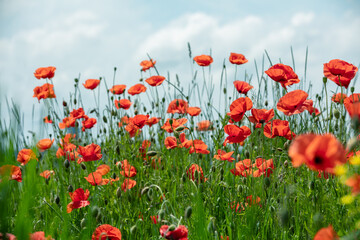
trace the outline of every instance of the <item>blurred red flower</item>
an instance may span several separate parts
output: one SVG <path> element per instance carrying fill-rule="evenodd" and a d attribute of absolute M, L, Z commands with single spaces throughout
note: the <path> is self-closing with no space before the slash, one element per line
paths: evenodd
<path fill-rule="evenodd" d="M 49 118 L 48 116 L 47 116 L 43 118 L 44 123 L 52 123 L 54 122 L 50 119 Z"/>
<path fill-rule="evenodd" d="M 339 86 L 343 86 L 347 89 L 350 83 L 350 82 L 355 76 L 358 70 L 358 68 L 351 64 L 345 61 L 337 59 L 332 59 L 329 63 L 325 63 L 324 66 L 324 76 L 334 82 Z"/>
<path fill-rule="evenodd" d="M 136 183 L 136 181 L 128 178 L 126 178 L 121 186 L 122 190 L 125 192 L 130 189 L 134 187 L 135 187 Z"/>
<path fill-rule="evenodd" d="M 186 172 L 188 177 L 192 180 L 196 182 L 200 181 L 203 182 L 207 181 L 207 178 L 205 178 L 203 172 L 202 168 L 198 165 L 196 164 L 192 164 Z M 196 176 L 197 174 L 198 178 Z"/>
<path fill-rule="evenodd" d="M 13 165 L 4 165 L 0 167 L 0 174 L 2 177 L 5 176 L 9 176 L 9 180 L 15 180 L 19 182 L 22 182 L 22 173 L 20 167 Z M 1 178 L 0 181 L 1 183 Z"/>
<path fill-rule="evenodd" d="M 83 156 L 78 161 L 78 163 L 91 161 L 100 160 L 102 157 L 101 151 L 101 147 L 98 145 L 93 143 L 84 147 L 80 146 L 79 147 L 78 153 Z"/>
<path fill-rule="evenodd" d="M 311 170 L 320 170 L 324 171 L 331 172 L 334 167 L 339 164 L 344 164 L 346 161 L 346 152 L 339 140 L 337 140 L 335 136 L 331 134 L 318 135 L 314 134 L 305 134 L 297 136 L 294 140 L 290 145 L 288 154 L 292 160 L 293 167 L 298 167 L 305 163 Z"/>
<path fill-rule="evenodd" d="M 34 75 L 37 79 L 42 79 L 40 78 L 46 79 L 46 78 L 50 79 L 53 78 L 55 73 L 56 67 L 48 66 L 50 67 L 43 67 L 36 69 Z"/>
<path fill-rule="evenodd" d="M 37 146 L 36 144 L 37 148 L 41 151 L 39 152 L 42 152 L 50 148 L 51 148 L 52 145 L 54 141 L 54 138 L 53 140 L 49 139 L 43 139 L 39 141 L 38 140 Z"/>
<path fill-rule="evenodd" d="M 285 114 L 285 115 L 290 116 L 296 114 L 298 114 L 306 110 L 311 111 L 313 106 L 313 101 L 311 100 L 307 100 L 308 95 L 305 91 L 301 90 L 295 90 L 288 93 L 279 99 L 279 101 L 277 105 L 277 109 Z"/>
<path fill-rule="evenodd" d="M 43 231 L 40 231 L 30 234 L 30 240 L 54 240 L 50 235 L 46 237 L 45 238 L 45 233 Z"/>
<path fill-rule="evenodd" d="M 94 118 L 89 118 L 83 121 L 82 122 L 82 131 L 85 131 L 85 129 L 91 129 L 97 122 L 98 121 Z"/>
<path fill-rule="evenodd" d="M 41 174 L 40 172 L 40 176 L 44 177 L 46 179 L 50 178 L 51 175 L 55 175 L 55 172 L 52 170 L 47 170 L 43 171 Z"/>
<path fill-rule="evenodd" d="M 59 128 L 62 129 L 71 127 L 75 127 L 76 119 L 72 117 L 66 117 L 62 120 L 63 121 L 59 123 Z"/>
<path fill-rule="evenodd" d="M 187 109 L 187 113 L 191 116 L 197 116 L 201 113 L 201 109 L 198 107 L 188 107 Z"/>
<path fill-rule="evenodd" d="M 338 103 L 344 103 L 344 101 L 347 97 L 347 96 L 346 94 L 336 93 L 338 94 L 334 94 L 331 99 L 333 102 Z"/>
<path fill-rule="evenodd" d="M 351 118 L 356 118 L 360 120 L 360 94 L 358 93 L 356 93 L 351 95 L 344 100 L 344 105 Z"/>
<path fill-rule="evenodd" d="M 187 123 L 188 120 L 186 118 L 182 118 L 180 119 L 167 119 L 167 121 L 165 123 L 161 128 L 165 130 L 166 132 L 171 133 L 176 129 L 179 127 L 184 127 L 184 124 Z M 173 123 L 171 124 L 170 125 L 170 120 Z"/>
<path fill-rule="evenodd" d="M 150 127 L 155 124 L 159 122 L 161 118 L 159 117 L 151 117 L 153 118 L 149 118 L 146 123 L 146 125 L 148 125 Z"/>
<path fill-rule="evenodd" d="M 123 99 L 119 100 L 115 100 L 114 103 L 115 103 L 115 107 L 118 109 L 122 108 L 123 109 L 128 110 L 132 104 L 132 102 L 127 99 Z"/>
<path fill-rule="evenodd" d="M 214 158 L 219 160 L 232 162 L 236 159 L 232 157 L 232 155 L 234 152 L 235 151 L 227 152 L 223 150 L 219 149 L 218 149 L 217 153 L 219 154 L 215 155 L 214 154 Z"/>
<path fill-rule="evenodd" d="M 211 129 L 212 127 L 212 122 L 208 120 L 204 120 L 199 122 L 198 121 L 196 130 L 199 131 L 204 131 L 213 130 Z"/>
<path fill-rule="evenodd" d="M 338 235 L 337 234 L 334 230 L 332 226 L 330 224 L 329 226 L 325 228 L 321 228 L 315 235 L 313 240 L 335 240 L 339 239 Z"/>

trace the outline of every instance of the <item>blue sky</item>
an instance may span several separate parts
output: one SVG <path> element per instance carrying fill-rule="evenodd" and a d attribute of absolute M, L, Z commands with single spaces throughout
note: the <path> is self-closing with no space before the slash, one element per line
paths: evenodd
<path fill-rule="evenodd" d="M 57 67 L 54 81 L 56 94 L 59 101 L 69 98 L 69 86 L 73 86 L 73 79 L 81 73 L 81 81 L 101 76 L 111 79 L 113 67 L 118 67 L 117 84 L 135 85 L 140 77 L 139 62 L 147 58 L 147 52 L 154 58 L 161 73 L 179 74 L 181 80 L 185 82 L 189 79 L 189 62 L 186 42 L 191 42 L 193 55 L 207 54 L 212 50 L 214 61 L 212 68 L 214 83 L 218 81 L 223 60 L 228 58 L 230 52 L 242 53 L 249 59 L 249 63 L 243 67 L 250 73 L 254 73 L 254 60 L 260 62 L 265 48 L 269 53 L 274 63 L 281 59 L 283 63 L 291 65 L 290 46 L 293 47 L 296 63 L 296 72 L 302 78 L 306 46 L 309 47 L 308 79 L 313 82 L 315 89 L 321 90 L 322 65 L 332 59 L 339 58 L 358 66 L 360 62 L 360 46 L 358 42 L 360 38 L 360 1 L 353 0 L 335 1 L 167 1 L 119 1 L 115 0 L 103 1 L 86 0 L 72 1 L 35 1 L 3 0 L 0 3 L 0 78 L 1 94 L 13 99 L 20 104 L 26 118 L 31 116 L 32 104 L 38 112 L 42 105 L 33 97 L 33 88 L 44 83 L 33 77 L 33 73 L 38 67 L 53 66 Z"/>

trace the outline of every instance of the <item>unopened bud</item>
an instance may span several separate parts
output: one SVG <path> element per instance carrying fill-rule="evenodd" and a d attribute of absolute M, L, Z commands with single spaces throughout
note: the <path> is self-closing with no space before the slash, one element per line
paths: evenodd
<path fill-rule="evenodd" d="M 339 110 L 335 108 L 333 112 L 334 115 L 336 119 L 339 119 L 340 118 L 340 114 Z"/>
<path fill-rule="evenodd" d="M 152 157 L 157 155 L 157 152 L 155 151 L 149 151 L 145 154 L 148 156 Z"/>
<path fill-rule="evenodd" d="M 355 89 L 356 88 L 352 87 L 350 89 L 351 93 L 354 93 Z"/>
<path fill-rule="evenodd" d="M 103 119 L 104 123 L 107 123 L 107 119 L 106 116 L 103 116 Z"/>
<path fill-rule="evenodd" d="M 116 195 L 119 199 L 121 197 L 122 191 L 120 187 L 118 187 L 116 193 Z"/>
<path fill-rule="evenodd" d="M 169 119 L 169 123 L 172 127 L 173 121 L 173 119 Z"/>
<path fill-rule="evenodd" d="M 69 168 L 70 167 L 70 163 L 68 159 L 67 158 L 64 162 L 64 166 L 65 168 Z"/>
<path fill-rule="evenodd" d="M 192 213 L 192 207 L 190 206 L 188 206 L 185 211 L 184 217 L 186 218 L 184 219 L 189 219 L 191 217 Z"/>
<path fill-rule="evenodd" d="M 172 225 L 169 226 L 168 231 L 174 231 L 176 228 L 176 226 L 172 224 Z"/>
<path fill-rule="evenodd" d="M 66 107 L 67 106 L 67 102 L 65 101 L 63 101 L 63 106 Z"/>
<path fill-rule="evenodd" d="M 323 83 L 326 84 L 327 82 L 327 78 L 325 77 L 323 77 Z"/>
<path fill-rule="evenodd" d="M 80 223 L 80 226 L 82 229 L 86 227 L 86 220 L 87 219 L 83 218 Z"/>
<path fill-rule="evenodd" d="M 69 191 L 67 192 L 73 192 L 73 186 L 71 185 L 69 185 L 67 190 Z"/>
<path fill-rule="evenodd" d="M 55 203 L 58 204 L 60 203 L 60 199 L 58 195 L 55 197 Z"/>
<path fill-rule="evenodd" d="M 176 132 L 180 132 L 184 130 L 186 128 L 182 126 L 179 127 L 178 126 L 175 130 Z"/>
<path fill-rule="evenodd" d="M 86 170 L 86 166 L 83 162 L 80 164 L 82 169 L 85 170 Z"/>

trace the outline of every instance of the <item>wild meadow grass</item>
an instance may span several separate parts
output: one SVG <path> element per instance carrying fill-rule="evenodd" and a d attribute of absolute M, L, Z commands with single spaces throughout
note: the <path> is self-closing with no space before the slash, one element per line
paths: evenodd
<path fill-rule="evenodd" d="M 161 239 L 161 226 L 167 225 L 165 234 L 183 225 L 188 231 L 187 238 L 174 235 L 169 239 L 246 239 L 313 239 L 318 231 L 331 225 L 337 235 L 345 239 L 360 239 L 359 179 L 352 188 L 345 184 L 349 178 L 359 173 L 359 157 L 347 157 L 347 153 L 359 151 L 359 120 L 350 116 L 343 99 L 338 103 L 332 102 L 328 86 L 337 84 L 325 77 L 317 80 L 323 84 L 322 92 L 313 93 L 311 85 L 306 79 L 307 56 L 305 60 L 305 71 L 299 82 L 285 88 L 278 82 L 271 79 L 265 71 L 276 64 L 266 52 L 260 64 L 255 61 L 256 72 L 250 76 L 246 71 L 248 63 L 239 65 L 232 64 L 226 59 L 221 67 L 210 63 L 199 66 L 193 55 L 189 44 L 189 55 L 192 77 L 189 86 L 184 86 L 176 74 L 175 79 L 156 67 L 156 63 L 149 56 L 150 68 L 141 72 L 140 83 L 146 86 L 146 91 L 134 96 L 128 94 L 129 85 L 123 93 L 115 95 L 109 90 L 113 85 L 123 84 L 116 76 L 116 67 L 111 80 L 104 77 L 84 88 L 85 79 L 76 78 L 68 99 L 62 102 L 55 96 L 57 84 L 56 75 L 38 75 L 41 81 L 54 85 L 55 94 L 46 88 L 40 101 L 47 111 L 45 115 L 53 123 L 42 123 L 40 132 L 33 132 L 31 138 L 24 136 L 23 121 L 20 107 L 11 102 L 6 102 L 10 121 L 0 121 L 0 166 L 13 165 L 21 168 L 22 182 L 9 179 L 9 171 L 1 170 L 0 195 L 0 233 L 12 233 L 19 239 L 29 239 L 29 234 L 41 231 L 55 239 L 90 239 L 97 228 L 106 223 L 120 230 L 122 239 Z M 318 173 L 317 169 L 306 166 L 293 167 L 295 157 L 289 158 L 289 151 L 297 137 L 307 133 L 312 133 L 317 136 L 327 133 L 333 134 L 346 151 L 342 157 L 347 163 Z M 247 96 L 252 102 L 252 109 L 274 109 L 272 120 L 262 121 L 258 129 L 249 119 L 252 114 L 251 109 L 242 109 L 244 115 L 240 121 L 229 123 L 230 105 L 236 100 Z M 300 89 L 309 94 L 308 99 L 313 99 L 312 109 L 286 116 L 277 106 L 281 98 L 292 91 Z M 81 107 L 89 118 L 96 118 L 96 124 L 82 131 L 82 120 L 78 119 L 70 126 L 62 128 L 58 124 Z M 226 125 L 247 126 L 252 133 L 241 141 L 223 144 L 228 135 L 224 130 Z M 268 121 L 272 130 L 275 119 L 287 121 L 292 134 L 286 136 L 273 132 L 273 138 L 263 135 Z M 68 205 L 72 200 L 69 194 L 80 188 L 89 191 L 88 204 L 82 207 L 74 207 L 69 214 Z M 250 159 L 252 164 L 256 163 L 256 159 L 273 160 L 272 165 L 254 166 L 235 176 L 230 170 L 237 168 L 244 159 Z M 84 177 L 94 178 L 98 167 L 104 164 L 110 166 L 102 177 L 110 182 L 91 185 Z M 33 159 L 22 165 L 17 160 L 21 149 L 32 149 L 38 161 Z M 79 146 L 84 147 L 96 143 L 101 149 L 99 158 L 94 153 L 86 159 Z M 236 80 L 241 80 L 255 86 L 245 94 L 240 94 L 232 83 Z M 144 81 L 152 76 L 164 76 L 166 80 L 154 88 Z M 43 138 L 55 139 L 51 147 L 43 151 L 35 145 Z M 355 77 L 347 89 L 340 85 L 334 93 L 354 94 Z M 214 158 L 220 149 L 230 153 L 235 160 L 223 161 Z M 132 104 L 128 110 L 115 107 L 114 100 L 128 99 Z M 77 135 L 69 141 L 75 147 L 66 152 L 65 136 L 70 133 Z M 186 107 L 199 107 L 202 112 L 196 116 L 186 114 Z M 205 132 L 196 124 L 207 119 L 212 123 Z M 145 124 L 147 116 L 159 118 L 159 122 L 151 126 Z M 174 121 L 185 117 L 188 122 L 178 127 L 171 126 Z M 136 181 L 135 186 L 122 187 L 127 178 Z M 46 170 L 54 170 L 48 179 L 39 175 Z M 101 239 L 121 239 L 104 232 Z M 143 114 L 144 121 L 140 124 L 131 118 Z M 212 68 L 222 68 L 221 76 L 213 75 Z M 173 100 L 175 112 L 169 113 L 168 106 Z M 170 133 L 160 127 L 170 122 Z M 332 150 L 324 148 L 319 150 L 324 156 Z M 95 106 L 86 101 L 93 94 Z M 229 68 L 235 68 L 234 77 L 227 73 Z M 316 145 L 300 145 L 299 151 Z M 186 101 L 189 105 L 181 109 L 181 101 Z M 296 73 L 294 57 L 291 64 Z M 176 145 L 169 148 L 170 139 Z M 74 154 L 74 161 L 67 157 Z M 260 175 L 255 177 L 256 169 Z M 144 141 L 150 141 L 149 147 Z M 192 165 L 197 164 L 202 170 Z"/>

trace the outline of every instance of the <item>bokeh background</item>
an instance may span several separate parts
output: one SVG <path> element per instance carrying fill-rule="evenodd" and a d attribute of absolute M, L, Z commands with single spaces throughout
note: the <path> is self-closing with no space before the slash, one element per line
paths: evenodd
<path fill-rule="evenodd" d="M 149 55 L 157 61 L 156 65 L 162 75 L 166 76 L 169 70 L 170 76 L 178 75 L 185 86 L 190 82 L 191 71 L 187 43 L 191 44 L 193 55 L 212 54 L 214 61 L 212 69 L 214 83 L 219 82 L 224 58 L 231 73 L 232 69 L 227 60 L 231 52 L 242 53 L 249 59 L 248 63 L 242 66 L 237 80 L 241 80 L 245 68 L 249 75 L 254 74 L 254 60 L 261 63 L 266 48 L 274 64 L 280 61 L 292 66 L 290 47 L 292 46 L 296 64 L 296 73 L 303 79 L 306 49 L 308 46 L 308 59 L 307 80 L 314 85 L 314 93 L 322 89 L 323 64 L 334 58 L 342 59 L 359 67 L 360 60 L 360 15 L 360 0 L 336 0 L 270 1 L 265 0 L 251 1 L 228 0 L 224 1 L 215 1 L 185 0 L 181 1 L 139 0 L 130 1 L 110 0 L 105 1 L 93 0 L 65 0 L 59 1 L 39 0 L 0 0 L 0 73 L 1 119 L 9 118 L 5 99 L 12 99 L 20 106 L 25 122 L 25 130 L 29 130 L 33 127 L 30 121 L 33 107 L 40 120 L 42 104 L 32 97 L 34 87 L 44 84 L 44 80 L 37 80 L 32 73 L 39 67 L 55 66 L 57 68 L 54 79 L 55 91 L 59 102 L 69 99 L 69 92 L 73 87 L 74 79 L 80 75 L 80 83 L 89 78 L 106 77 L 108 83 L 112 82 L 113 70 L 117 66 L 116 84 L 125 84 L 129 87 L 137 83 L 141 77 L 139 63 Z M 89 107 L 93 104 L 92 94 L 89 94 Z M 360 90 L 356 85 L 356 91 Z"/>

